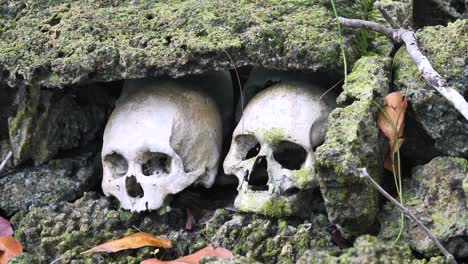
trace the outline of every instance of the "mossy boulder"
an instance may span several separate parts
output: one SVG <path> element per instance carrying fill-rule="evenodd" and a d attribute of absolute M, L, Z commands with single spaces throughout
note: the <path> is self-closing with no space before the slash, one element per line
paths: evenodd
<path fill-rule="evenodd" d="M 200 231 L 198 242 L 194 249 L 206 246 L 208 240 L 215 245 L 230 249 L 235 255 L 247 257 L 253 261 L 257 261 L 263 263 L 293 263 L 307 250 L 330 249 L 332 250 L 336 248 L 332 242 L 331 237 L 327 231 L 329 223 L 324 215 L 318 214 L 312 216 L 311 221 L 287 220 L 275 219 L 253 214 L 241 214 L 229 212 L 223 209 L 216 211 L 214 217 L 207 222 L 204 228 Z"/>
<path fill-rule="evenodd" d="M 338 103 L 343 106 L 336 109 L 330 114 L 325 141 L 316 151 L 316 168 L 318 172 L 321 192 L 324 198 L 327 212 L 330 220 L 337 225 L 343 231 L 345 236 L 354 237 L 369 230 L 374 223 L 378 210 L 378 196 L 375 190 L 360 178 L 356 170 L 357 168 L 366 167 L 373 178 L 379 180 L 382 173 L 384 155 L 387 150 L 383 137 L 379 133 L 377 125 L 377 114 L 378 110 L 376 103 L 389 91 L 390 59 L 386 57 L 376 56 L 362 57 L 357 61 L 349 78 L 348 84 L 344 87 L 347 92 L 343 92 L 338 99 Z"/>
<path fill-rule="evenodd" d="M 111 254 L 103 253 L 80 255 L 80 253 L 99 244 L 137 232 L 136 228 L 154 235 L 167 237 L 172 240 L 173 248 L 160 250 L 156 257 L 171 260 L 197 251 L 206 246 L 223 247 L 233 252 L 239 259 L 224 263 L 239 263 L 240 259 L 252 264 L 256 261 L 268 263 L 292 263 L 307 250 L 332 250 L 336 249 L 326 229 L 329 224 L 325 215 L 317 214 L 307 221 L 293 219 L 279 220 L 253 214 L 241 214 L 218 209 L 201 224 L 196 224 L 191 232 L 184 229 L 185 217 L 181 210 L 176 209 L 163 213 L 158 212 L 134 213 L 118 210 L 118 204 L 112 200 L 94 193 L 85 193 L 83 197 L 73 203 L 60 203 L 50 206 L 33 208 L 30 212 L 20 212 L 10 220 L 18 227 L 14 235 L 23 245 L 25 252 L 12 263 L 48 263 L 59 258 L 65 263 L 131 263 L 138 263 L 144 259 L 154 257 L 154 248 L 147 248 L 125 251 Z"/>
<path fill-rule="evenodd" d="M 65 0 L 47 1 L 43 0 L 37 1 L 16 0 L 0 2 L 0 79 L 6 80 L 12 87 L 23 82 L 49 87 L 62 87 L 66 85 L 94 81 L 105 81 L 166 75 L 173 77 L 210 71 L 228 69 L 234 67 L 225 52 L 229 53 L 238 66 L 255 64 L 282 70 L 298 69 L 341 74 L 342 64 L 335 22 L 330 3 L 322 0 L 240 1 L 203 0 L 169 1 L 75 1 Z M 359 15 L 359 6 L 355 3 L 338 3 L 341 14 Z M 348 58 L 352 61 L 356 54 L 353 50 L 353 41 L 347 41 Z"/>
<path fill-rule="evenodd" d="M 422 264 L 430 263 L 435 264 L 446 264 L 445 260 L 441 257 L 435 257 L 428 260 L 422 259 L 423 260 L 415 259 L 408 244 L 402 245 L 394 245 L 390 242 L 381 240 L 373 236 L 368 235 L 364 235 L 357 238 L 352 248 L 341 251 L 332 252 L 330 251 L 308 251 L 295 263 L 300 264 L 314 263 L 321 264 L 348 264 L 353 263 L 357 264 L 386 263 L 392 263 L 399 264 L 403 263 Z"/>
<path fill-rule="evenodd" d="M 138 214 L 117 210 L 118 205 L 109 199 L 94 193 L 86 193 L 83 197 L 73 203 L 60 203 L 50 206 L 33 208 L 30 212 L 15 215 L 11 221 L 19 227 L 15 232 L 15 238 L 21 242 L 25 253 L 19 256 L 13 263 L 49 263 L 60 258 L 61 263 L 138 263 L 145 259 L 154 257 L 154 248 L 147 247 L 139 250 L 129 250 L 112 254 L 102 253 L 79 255 L 84 251 L 105 242 L 138 232 L 137 228 L 141 231 L 170 238 L 174 244 L 174 248 L 166 250 L 161 249 L 157 257 L 161 257 L 162 253 L 167 258 L 171 259 L 188 254 L 194 235 L 184 231 L 184 215 L 176 212 L 161 215 L 156 212 L 143 214 Z"/>
<path fill-rule="evenodd" d="M 442 155 L 456 156 L 468 158 L 468 121 L 452 106 L 450 102 L 440 95 L 437 91 L 424 81 L 415 64 L 403 46 L 395 56 L 394 65 L 394 84 L 397 89 L 411 96 L 410 111 L 414 114 L 414 119 L 424 131 L 434 141 L 435 147 Z M 445 78 L 450 86 L 466 98 L 468 97 L 468 69 L 466 47 L 468 43 L 468 29 L 466 20 L 459 20 L 445 27 L 439 26 L 425 28 L 417 32 L 418 43 L 423 54 L 427 56 L 435 70 Z"/>
<path fill-rule="evenodd" d="M 21 86 L 17 91 L 17 112 L 8 118 L 9 138 L 15 160 L 17 164 L 32 160 L 36 165 L 41 164 L 51 159 L 59 152 L 85 146 L 92 141 L 96 140 L 103 127 L 113 100 L 106 92 L 104 88 L 97 85 L 86 85 L 74 93 L 70 90 L 64 91 L 53 91 L 35 86 Z"/>
<path fill-rule="evenodd" d="M 84 192 L 96 187 L 99 182 L 100 159 L 93 155 L 90 154 L 79 157 L 57 160 L 52 160 L 47 164 L 35 167 L 26 167 L 10 171 L 5 175 L 0 176 L 0 184 L 1 188 L 0 197 L 0 208 L 8 217 L 20 211 L 28 211 L 35 207 L 56 204 L 61 201 L 72 201 L 82 196 Z"/>
<path fill-rule="evenodd" d="M 467 194 L 464 188 L 464 183 L 468 178 L 468 161 L 460 158 L 444 157 L 437 157 L 427 164 L 415 168 L 411 179 L 404 181 L 403 188 L 405 206 L 417 216 L 423 223 L 456 258 L 468 258 L 468 211 Z M 405 221 L 404 240 L 409 242 L 414 250 L 426 257 L 439 256 L 440 251 L 419 226 L 411 222 Z M 379 236 L 388 240 L 394 239 L 398 233 L 400 212 L 393 206 L 389 204 L 384 207 L 381 217 L 381 231 Z"/>
<path fill-rule="evenodd" d="M 412 24 L 413 14 L 413 0 L 381 0 L 380 3 L 383 8 L 388 11 L 388 12 L 392 17 L 396 23 L 403 26 L 404 25 L 410 25 Z"/>

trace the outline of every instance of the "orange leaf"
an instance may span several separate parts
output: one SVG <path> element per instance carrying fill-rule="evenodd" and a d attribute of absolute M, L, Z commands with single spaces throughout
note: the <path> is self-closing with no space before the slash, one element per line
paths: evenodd
<path fill-rule="evenodd" d="M 206 256 L 211 256 L 226 259 L 234 258 L 234 255 L 228 250 L 220 247 L 216 248 L 210 247 L 206 247 L 190 255 L 179 258 L 175 260 L 169 261 L 163 261 L 156 259 L 149 259 L 140 263 L 143 264 L 198 264 L 201 259 Z"/>
<path fill-rule="evenodd" d="M 4 236 L 0 237 L 0 264 L 7 264 L 10 259 L 16 256 L 17 256 L 23 252 L 21 243 L 17 241 L 17 240 L 10 236 Z"/>
<path fill-rule="evenodd" d="M 401 94 L 401 92 L 393 92 L 389 94 L 384 98 L 383 110 L 387 114 L 388 118 L 385 115 L 381 110 L 378 116 L 378 123 L 379 127 L 388 139 L 390 147 L 390 149 L 385 161 L 384 166 L 388 170 L 392 171 L 392 164 L 393 156 L 402 144 L 403 142 L 403 138 L 404 124 L 405 114 L 408 104 L 409 99 Z M 398 138 L 398 146 L 396 145 L 395 136 Z M 396 131 L 393 130 L 392 123 L 396 130 Z M 391 119 L 391 124 L 388 119 Z"/>
<path fill-rule="evenodd" d="M 164 238 L 156 237 L 150 234 L 142 232 L 139 232 L 120 239 L 115 240 L 107 242 L 86 251 L 81 253 L 82 254 L 97 252 L 106 252 L 110 253 L 128 249 L 135 249 L 147 246 L 150 246 L 164 248 L 171 248 L 171 240 Z"/>

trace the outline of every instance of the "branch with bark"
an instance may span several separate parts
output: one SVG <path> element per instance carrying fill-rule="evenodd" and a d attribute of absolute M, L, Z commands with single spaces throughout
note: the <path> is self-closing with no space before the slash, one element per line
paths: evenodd
<path fill-rule="evenodd" d="M 446 258 L 447 262 L 451 264 L 458 264 L 452 254 L 450 254 L 440 242 L 430 231 L 414 214 L 401 204 L 394 198 L 389 194 L 371 177 L 369 175 L 366 168 L 361 168 L 357 170 L 359 171 L 360 177 L 368 180 L 373 186 L 375 188 L 386 198 L 400 210 L 404 215 L 408 217 L 416 223 L 427 235 L 436 245 L 440 250 Z"/>
<path fill-rule="evenodd" d="M 447 81 L 434 69 L 428 59 L 422 53 L 418 46 L 416 35 L 412 29 L 401 28 L 380 5 L 379 1 L 375 1 L 376 8 L 381 12 L 383 17 L 387 20 L 391 27 L 384 26 L 375 22 L 356 19 L 351 19 L 339 17 L 339 22 L 341 25 L 355 28 L 362 28 L 374 31 L 382 34 L 386 36 L 395 43 L 401 44 L 404 43 L 407 51 L 417 66 L 421 74 L 425 80 L 430 85 L 449 101 L 468 121 L 468 104 L 462 95 L 448 85 Z"/>

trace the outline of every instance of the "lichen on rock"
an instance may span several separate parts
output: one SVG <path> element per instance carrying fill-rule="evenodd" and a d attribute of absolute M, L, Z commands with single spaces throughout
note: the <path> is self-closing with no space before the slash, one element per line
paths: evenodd
<path fill-rule="evenodd" d="M 390 58 L 378 56 L 362 57 L 357 61 L 349 78 L 349 82 L 338 101 L 343 107 L 335 109 L 330 115 L 328 122 L 325 143 L 316 150 L 316 168 L 318 172 L 321 192 L 323 194 L 328 215 L 331 221 L 339 226 L 346 236 L 354 237 L 367 231 L 374 224 L 378 209 L 378 197 L 376 191 L 359 178 L 356 168 L 367 167 L 372 177 L 379 180 L 383 166 L 383 157 L 386 150 L 383 139 L 380 135 L 377 126 L 377 115 L 378 109 L 375 104 L 389 90 Z M 355 100 L 350 105 L 344 105 L 351 100 Z"/>
<path fill-rule="evenodd" d="M 456 109 L 430 85 L 424 81 L 416 66 L 403 46 L 396 54 L 394 62 L 394 84 L 397 89 L 411 96 L 410 108 L 414 113 L 414 117 L 428 135 L 434 140 L 435 148 L 444 155 L 468 158 L 468 123 Z M 466 20 L 459 20 L 445 27 L 441 26 L 427 27 L 417 32 L 418 44 L 423 53 L 428 59 L 436 71 L 447 80 L 448 85 L 466 97 L 468 93 L 468 72 L 466 48 L 468 44 L 468 29 Z"/>
<path fill-rule="evenodd" d="M 96 187 L 99 179 L 97 172 L 100 161 L 96 156 L 89 154 L 80 157 L 52 160 L 42 166 L 34 167 L 27 167 L 14 170 L 0 177 L 0 184 L 1 188 L 0 197 L 0 208 L 9 216 L 20 211 L 27 211 L 35 207 L 55 204 L 61 201 L 72 201 L 78 198 L 85 192 Z"/>
<path fill-rule="evenodd" d="M 462 184 L 468 177 L 466 168 L 467 160 L 459 158 L 447 157 L 437 157 L 427 164 L 414 168 L 412 178 L 404 181 L 403 186 L 405 205 L 409 210 L 413 212 L 444 246 L 457 258 L 468 258 L 468 216 L 466 195 Z M 405 226 L 404 240 L 408 242 L 414 250 L 426 257 L 439 256 L 440 251 L 419 226 L 407 222 Z M 394 239 L 399 231 L 398 220 L 400 213 L 394 206 L 386 205 L 380 216 L 381 222 L 381 231 L 379 236 L 387 240 Z"/>
<path fill-rule="evenodd" d="M 88 85 L 75 94 L 68 91 L 52 91 L 33 86 L 22 86 L 17 89 L 16 99 L 17 108 L 16 113 L 8 118 L 9 138 L 16 163 L 23 163 L 32 159 L 37 166 L 49 160 L 61 151 L 82 147 L 96 138 L 103 126 L 109 107 L 114 100 L 107 95 L 102 87 L 98 89 L 97 85 Z"/>
<path fill-rule="evenodd" d="M 334 19 L 328 2 L 318 0 L 312 1 L 223 1 L 193 0 L 169 2 L 136 1 L 37 1 L 16 0 L 0 2 L 0 10 L 5 10 L 0 17 L 0 72 L 11 86 L 25 81 L 31 84 L 49 87 L 62 87 L 66 85 L 94 81 L 110 81 L 124 79 L 168 75 L 173 77 L 210 71 L 217 71 L 233 68 L 225 50 L 236 60 L 237 66 L 256 64 L 283 70 L 292 69 L 341 73 L 342 63 L 339 57 L 339 44 Z M 355 4 L 339 4 L 340 9 L 357 16 Z M 352 62 L 355 54 L 352 48 L 353 44 L 350 40 L 347 46 L 348 57 Z"/>
<path fill-rule="evenodd" d="M 359 237 L 358 237 L 351 248 L 339 252 L 313 251 L 307 251 L 297 262 L 297 264 L 316 263 L 323 264 L 334 263 L 338 264 L 361 263 L 410 263 L 414 258 L 408 245 L 398 246 L 400 245 L 393 245 L 389 242 L 385 242 L 377 238 L 370 235 L 364 235 Z"/>
<path fill-rule="evenodd" d="M 215 216 L 211 218 L 200 232 L 199 237 L 199 244 L 194 248 L 206 246 L 206 240 L 204 236 L 215 245 L 230 249 L 234 254 L 244 256 L 252 260 L 264 263 L 294 263 L 306 250 L 331 249 L 335 248 L 327 231 L 328 222 L 325 216 L 320 214 L 314 214 L 310 221 L 285 220 L 268 218 L 260 215 L 252 214 L 242 214 L 227 212 L 224 208 L 216 211 Z"/>
<path fill-rule="evenodd" d="M 73 260 L 77 263 L 137 263 L 152 256 L 154 249 L 146 248 L 109 254 L 90 254 L 80 255 L 80 253 L 99 244 L 137 232 L 136 228 L 157 236 L 165 236 L 172 240 L 173 247 L 169 249 L 161 249 L 157 257 L 165 256 L 162 259 L 173 259 L 193 253 L 208 245 L 226 248 L 250 263 L 256 261 L 270 263 L 292 263 L 308 249 L 324 250 L 335 248 L 327 231 L 328 222 L 325 215 L 315 214 L 310 221 L 291 220 L 278 220 L 254 214 L 241 214 L 219 209 L 211 216 L 203 226 L 197 224 L 194 231 L 184 231 L 185 218 L 181 210 L 174 210 L 162 215 L 147 213 L 140 214 L 117 210 L 117 204 L 106 198 L 95 193 L 86 193 L 83 197 L 73 203 L 61 203 L 40 208 L 34 208 L 29 212 L 22 212 L 14 216 L 11 221 L 18 226 L 14 236 L 23 244 L 25 252 L 11 263 L 48 263 L 59 258 L 62 262 L 69 263 Z"/>
<path fill-rule="evenodd" d="M 164 252 L 168 256 L 182 256 L 188 254 L 189 246 L 193 236 L 183 230 L 183 217 L 175 212 L 163 215 L 153 214 L 138 214 L 117 210 L 117 205 L 107 198 L 94 193 L 86 193 L 83 197 L 73 203 L 59 203 L 55 205 L 34 208 L 28 213 L 24 212 L 13 217 L 11 221 L 19 227 L 15 232 L 15 238 L 21 242 L 26 253 L 19 256 L 17 262 L 13 261 L 12 263 L 49 263 L 57 259 L 64 263 L 138 263 L 145 259 L 153 257 L 152 253 L 154 249 L 148 247 L 139 250 L 118 252 L 111 254 L 79 254 L 84 251 L 105 242 L 138 232 L 134 227 L 154 235 L 163 235 L 173 240 L 175 247 Z"/>

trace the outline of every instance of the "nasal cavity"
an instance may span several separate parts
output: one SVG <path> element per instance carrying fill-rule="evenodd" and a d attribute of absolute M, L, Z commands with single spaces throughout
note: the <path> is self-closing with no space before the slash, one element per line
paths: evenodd
<path fill-rule="evenodd" d="M 255 161 L 248 179 L 248 183 L 252 190 L 260 191 L 264 191 L 268 190 L 267 182 L 268 183 L 267 161 L 265 156 L 258 156 Z"/>
<path fill-rule="evenodd" d="M 126 190 L 128 195 L 133 198 L 140 198 L 144 196 L 144 192 L 141 186 L 137 181 L 135 176 L 131 176 L 126 178 L 126 183 L 125 181 L 126 186 Z"/>

